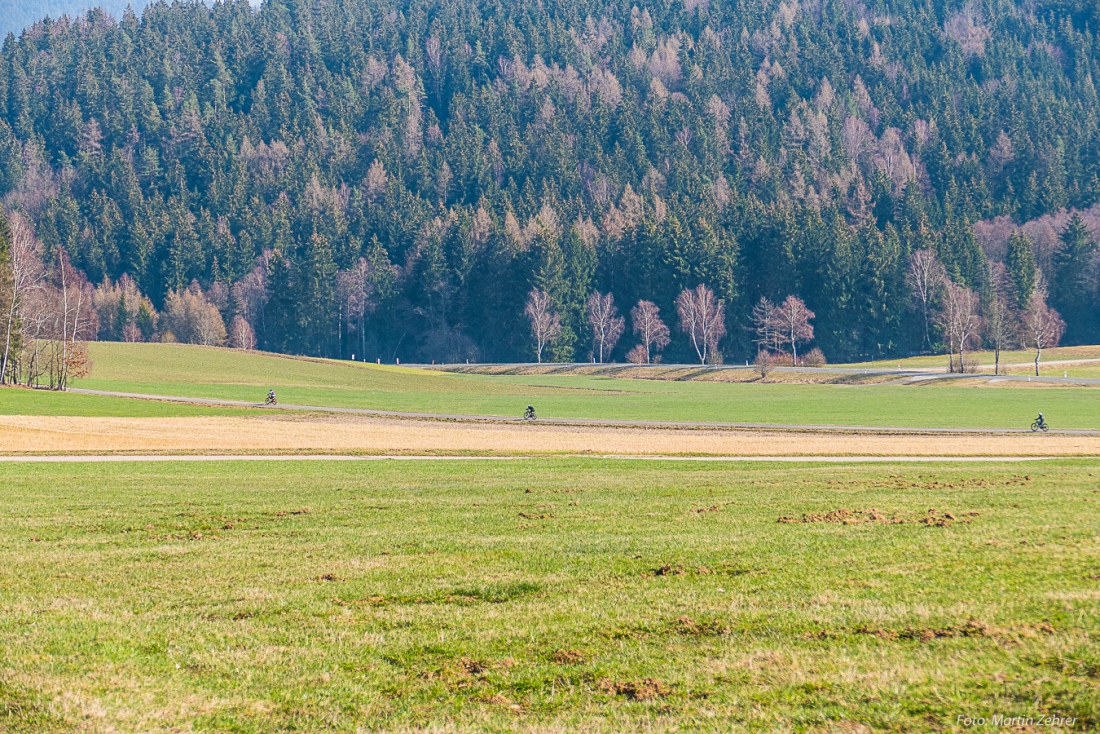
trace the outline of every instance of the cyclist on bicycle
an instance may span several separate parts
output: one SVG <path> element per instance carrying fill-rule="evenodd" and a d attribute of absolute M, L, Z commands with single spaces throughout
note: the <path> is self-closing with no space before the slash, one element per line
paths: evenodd
<path fill-rule="evenodd" d="M 524 420 L 531 420 L 535 419 L 536 415 L 533 406 L 528 405 L 525 411 L 524 416 Z"/>
<path fill-rule="evenodd" d="M 270 389 L 266 401 L 269 404 L 276 404 L 276 392 L 272 389 Z"/>

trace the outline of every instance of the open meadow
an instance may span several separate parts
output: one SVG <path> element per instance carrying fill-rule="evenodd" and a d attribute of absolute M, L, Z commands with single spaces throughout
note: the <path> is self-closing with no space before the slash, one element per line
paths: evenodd
<path fill-rule="evenodd" d="M 315 360 L 172 344 L 128 344 L 103 342 L 88 345 L 93 367 L 88 377 L 74 382 L 74 387 L 117 392 L 197 397 L 261 402 L 268 389 L 277 389 L 280 403 L 428 413 L 519 416 L 527 404 L 534 404 L 540 416 L 628 420 L 919 427 L 1026 428 L 1040 410 L 1055 428 L 1100 429 L 1100 386 L 997 384 L 805 384 L 634 379 L 629 370 L 621 377 L 574 375 L 473 375 L 328 360 Z M 7 396 L 0 394 L 0 413 L 11 413 L 2 406 Z"/>
<path fill-rule="evenodd" d="M 1100 345 L 1048 348 L 1041 354 L 1040 371 L 1041 376 L 1062 376 L 1063 371 L 1068 370 L 1071 376 L 1093 377 L 1100 372 Z M 900 366 L 904 369 L 934 369 L 946 371 L 948 363 L 947 355 L 925 355 L 906 358 L 877 360 L 845 364 L 835 366 L 889 369 Z M 1000 366 L 1013 374 L 1034 374 L 1035 350 L 1014 349 L 1003 351 L 1000 356 Z M 968 358 L 984 372 L 992 372 L 995 362 L 995 354 L 991 351 L 968 352 Z"/>
<path fill-rule="evenodd" d="M 0 465 L 0 730 L 7 732 L 310 731 L 963 731 L 958 716 L 1058 716 L 1073 722 L 1044 730 L 1089 731 L 1100 727 L 1100 493 L 1095 462 L 847 466 L 522 458 L 508 461 L 270 462 Z"/>
<path fill-rule="evenodd" d="M 0 732 L 511 732 L 773 732 L 964 731 L 964 716 L 1053 717 L 1043 731 L 1084 732 L 1100 728 L 1100 433 L 1013 433 L 1041 409 L 1057 428 L 1097 428 L 1097 387 L 719 381 L 580 374 L 457 374 L 184 346 L 92 343 L 93 370 L 78 386 L 103 391 L 258 402 L 272 386 L 284 404 L 481 416 L 460 420 L 207 405 L 89 394 L 0 389 Z M 613 420 L 807 424 L 811 430 L 614 424 Z M 557 422 L 509 420 L 530 403 Z"/>

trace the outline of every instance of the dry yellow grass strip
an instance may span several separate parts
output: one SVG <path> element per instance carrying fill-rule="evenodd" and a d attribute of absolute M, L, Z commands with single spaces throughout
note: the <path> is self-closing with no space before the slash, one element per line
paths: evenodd
<path fill-rule="evenodd" d="M 706 430 L 457 423 L 353 417 L 282 416 L 258 418 L 220 417 L 127 418 L 118 417 L 0 416 L 0 450 L 6 453 L 183 451 L 207 453 L 304 450 L 339 452 L 404 452 L 585 453 L 638 455 L 703 454 L 737 456 L 802 456 L 825 455 L 906 456 L 1047 456 L 1100 455 L 1100 436 L 1032 435 L 886 435 L 773 432 L 750 430 Z"/>

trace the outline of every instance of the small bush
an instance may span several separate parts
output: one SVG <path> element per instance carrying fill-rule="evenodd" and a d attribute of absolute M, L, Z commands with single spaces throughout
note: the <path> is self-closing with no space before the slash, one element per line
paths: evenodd
<path fill-rule="evenodd" d="M 754 363 L 757 370 L 760 374 L 762 380 L 766 380 L 769 374 L 775 366 L 777 360 L 776 355 L 766 350 L 759 350 Z"/>
<path fill-rule="evenodd" d="M 802 364 L 807 367 L 821 367 L 827 364 L 826 359 L 822 351 L 818 348 L 814 348 L 804 355 L 802 360 Z"/>

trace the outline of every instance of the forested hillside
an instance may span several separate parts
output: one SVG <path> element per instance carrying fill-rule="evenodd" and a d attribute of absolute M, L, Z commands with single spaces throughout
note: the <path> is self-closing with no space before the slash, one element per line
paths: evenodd
<path fill-rule="evenodd" d="M 0 39 L 10 33 L 19 36 L 23 29 L 47 17 L 57 19 L 66 16 L 73 18 L 81 16 L 91 9 L 99 8 L 119 18 L 128 7 L 140 12 L 149 0 L 63 0 L 4 0 L 3 5 L 3 13 L 0 17 Z"/>
<path fill-rule="evenodd" d="M 696 360 L 691 340 L 679 331 L 676 300 L 681 291 L 705 283 L 724 302 L 724 335 L 710 358 L 751 359 L 768 339 L 752 329 L 753 308 L 796 295 L 813 313 L 813 342 L 831 360 L 976 346 L 998 294 L 1017 323 L 1039 293 L 1067 319 L 1066 341 L 1100 340 L 1095 231 L 1063 210 L 1086 209 L 1100 200 L 1100 11 L 1092 0 L 989 0 L 963 5 L 942 0 L 684 0 L 656 3 L 597 0 L 269 0 L 258 11 L 245 2 L 152 4 L 142 14 L 42 23 L 4 45 L 0 67 L 0 190 L 9 213 L 28 219 L 47 265 L 63 250 L 96 287 L 100 338 L 222 340 L 249 328 L 262 348 L 301 353 L 389 360 L 532 360 L 537 345 L 525 311 L 532 289 L 546 293 L 560 329 L 546 332 L 546 359 L 586 360 L 599 349 L 589 322 L 591 293 L 610 293 L 623 315 L 641 300 L 654 302 L 673 333 L 665 360 Z M 1055 251 L 1044 253 L 1012 225 L 1050 215 L 1062 217 Z M 934 255 L 949 277 L 922 298 L 911 270 L 916 252 Z M 962 292 L 973 293 L 974 329 L 951 326 Z M 622 361 L 639 339 L 625 334 L 603 357 Z M 205 310 L 220 317 L 221 331 L 197 327 Z M 1002 229 L 986 252 L 974 230 Z"/>

